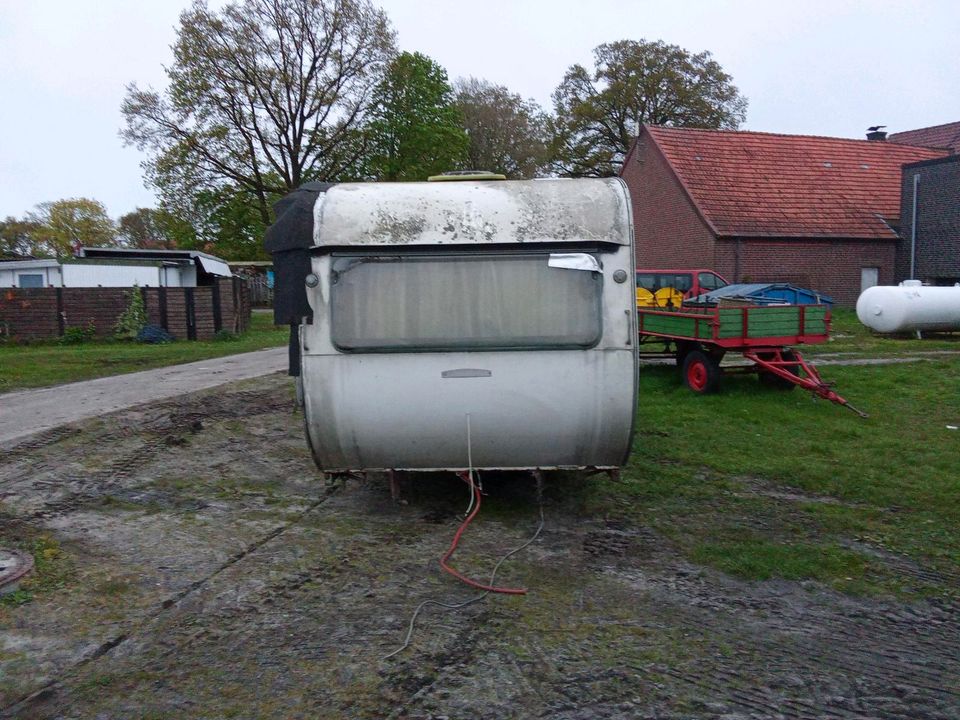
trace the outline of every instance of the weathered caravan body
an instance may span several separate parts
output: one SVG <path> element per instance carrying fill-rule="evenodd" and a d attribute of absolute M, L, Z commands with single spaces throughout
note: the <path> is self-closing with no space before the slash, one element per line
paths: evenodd
<path fill-rule="evenodd" d="M 629 452 L 637 395 L 637 336 L 630 204 L 623 181 L 611 179 L 508 181 L 470 179 L 450 182 L 314 185 L 278 204 L 278 220 L 266 239 L 278 269 L 278 283 L 293 283 L 292 290 L 278 300 L 278 321 L 299 321 L 299 357 L 291 356 L 292 372 L 300 371 L 307 432 L 315 460 L 322 471 L 601 468 L 621 467 Z"/>

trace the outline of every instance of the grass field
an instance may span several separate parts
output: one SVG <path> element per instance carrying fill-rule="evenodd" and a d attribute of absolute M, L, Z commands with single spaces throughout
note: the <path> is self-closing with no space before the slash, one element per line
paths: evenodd
<path fill-rule="evenodd" d="M 277 328 L 272 324 L 273 312 L 253 312 L 250 330 L 241 335 L 227 339 L 207 341 L 179 341 L 166 344 L 153 345 L 113 341 L 89 342 L 73 345 L 62 345 L 55 343 L 42 343 L 25 346 L 0 344 L 0 393 L 13 390 L 58 384 L 206 359 L 282 345 L 287 342 L 288 331 L 286 327 Z"/>
<path fill-rule="evenodd" d="M 766 389 L 751 375 L 727 377 L 719 394 L 698 397 L 684 387 L 674 367 L 648 365 L 641 370 L 640 414 L 633 458 L 613 496 L 602 501 L 597 511 L 635 514 L 673 540 L 689 558 L 746 578 L 817 579 L 851 592 L 955 593 L 960 573 L 960 431 L 947 428 L 960 425 L 960 362 L 960 358 L 892 365 L 827 367 L 821 372 L 847 399 L 870 414 L 868 420 L 799 390 L 788 392 Z M 914 563 L 933 572 L 908 572 Z"/>

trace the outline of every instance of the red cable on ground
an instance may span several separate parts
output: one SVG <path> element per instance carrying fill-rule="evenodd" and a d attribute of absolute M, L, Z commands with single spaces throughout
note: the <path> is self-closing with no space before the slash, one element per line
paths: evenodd
<path fill-rule="evenodd" d="M 480 510 L 481 500 L 481 494 L 479 488 L 470 480 L 469 482 L 475 495 L 475 505 L 473 509 L 460 526 L 456 532 L 449 548 L 440 560 L 440 564 L 443 570 L 450 574 L 469 586 L 489 592 L 513 595 L 522 595 L 528 593 L 526 588 L 507 588 L 487 585 L 468 578 L 446 563 L 454 553 L 463 533 Z"/>

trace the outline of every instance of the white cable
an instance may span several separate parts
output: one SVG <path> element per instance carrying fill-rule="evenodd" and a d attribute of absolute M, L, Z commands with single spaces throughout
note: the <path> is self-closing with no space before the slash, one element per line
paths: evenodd
<path fill-rule="evenodd" d="M 472 450 L 471 423 L 471 417 L 470 413 L 466 413 L 467 429 L 467 445 L 469 489 L 469 501 L 465 516 L 469 516 L 473 508 L 475 500 L 474 482 L 473 475 Z"/>
<path fill-rule="evenodd" d="M 428 605 L 435 605 L 448 609 L 461 609 L 484 599 L 492 591 L 486 591 L 473 598 L 461 603 L 455 604 L 446 603 L 431 599 L 425 600 L 418 605 L 410 619 L 407 633 L 403 643 L 399 648 L 383 657 L 383 661 L 394 657 L 408 648 L 412 638 L 416 621 L 421 611 Z M 545 524 L 542 499 L 542 481 L 539 475 L 537 479 L 540 522 L 534 534 L 526 542 L 504 555 L 494 567 L 488 584 L 492 586 L 495 581 L 497 573 L 504 562 L 512 556 L 527 548 L 537 540 Z M 472 475 L 471 477 L 471 497 L 473 497 Z"/>

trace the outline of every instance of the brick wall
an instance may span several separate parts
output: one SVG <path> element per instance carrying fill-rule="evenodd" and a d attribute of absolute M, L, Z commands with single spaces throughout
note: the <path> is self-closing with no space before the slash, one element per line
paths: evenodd
<path fill-rule="evenodd" d="M 861 269 L 865 267 L 879 267 L 879 284 L 893 283 L 896 241 L 825 239 L 721 239 L 717 244 L 716 270 L 733 282 L 787 281 L 831 295 L 838 305 L 854 306 L 861 290 Z M 737 258 L 739 245 L 739 263 Z"/>
<path fill-rule="evenodd" d="M 65 328 L 93 326 L 98 338 L 111 335 L 119 318 L 129 305 L 132 288 L 52 288 L 20 289 L 0 289 L 0 329 L 7 329 L 10 335 L 23 340 L 49 339 L 60 336 Z M 145 288 L 137 290 L 144 295 L 148 323 L 163 326 L 178 339 L 211 339 L 220 328 L 232 332 L 241 332 L 249 328 L 250 314 L 249 292 L 243 279 L 219 278 L 216 285 L 193 288 Z"/>
<path fill-rule="evenodd" d="M 62 288 L 62 307 L 64 327 L 94 327 L 97 337 L 106 337 L 112 335 L 118 319 L 129 305 L 132 289 L 122 288 Z"/>
<path fill-rule="evenodd" d="M 0 289 L 0 330 L 26 340 L 41 339 L 59 336 L 59 322 L 57 312 L 57 290 L 49 288 L 38 288 L 34 289 Z"/>
<path fill-rule="evenodd" d="M 895 282 L 910 278 L 910 263 L 913 191 L 914 176 L 920 175 L 917 202 L 917 225 L 915 275 L 921 280 L 946 282 L 960 280 L 960 154 L 948 158 L 905 165 L 902 172 L 900 240 L 897 244 Z"/>
<path fill-rule="evenodd" d="M 647 133 L 643 130 L 633 151 L 624 164 L 621 176 L 629 188 L 634 219 L 637 268 L 675 268 L 714 267 L 715 240 L 712 232 L 701 217 L 663 156 Z"/>

